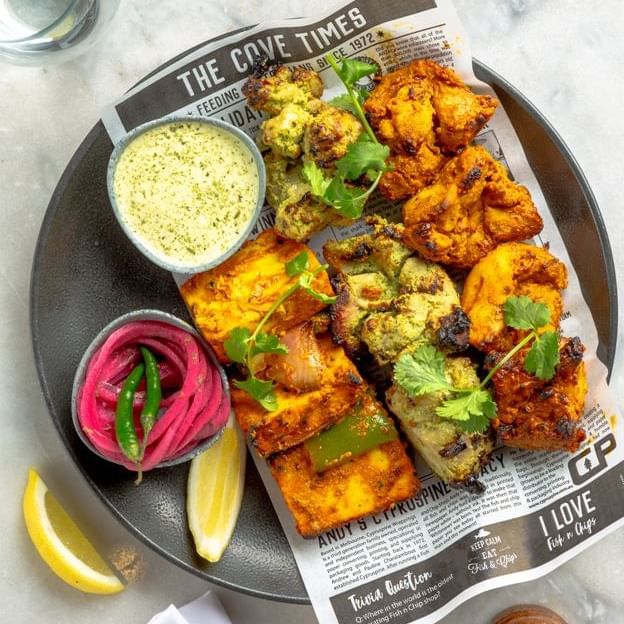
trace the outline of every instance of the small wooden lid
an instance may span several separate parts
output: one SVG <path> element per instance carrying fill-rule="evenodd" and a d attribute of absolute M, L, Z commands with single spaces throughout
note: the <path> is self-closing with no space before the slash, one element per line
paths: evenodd
<path fill-rule="evenodd" d="M 550 609 L 537 605 L 517 605 L 502 612 L 495 617 L 492 624 L 567 624 L 562 618 Z"/>

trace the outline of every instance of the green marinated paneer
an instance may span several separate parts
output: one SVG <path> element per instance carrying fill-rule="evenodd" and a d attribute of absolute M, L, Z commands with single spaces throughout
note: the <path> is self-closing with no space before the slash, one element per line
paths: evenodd
<path fill-rule="evenodd" d="M 371 233 L 339 241 L 328 241 L 324 247 L 324 255 L 330 266 L 338 272 L 334 284 L 339 298 L 332 308 L 332 329 L 337 340 L 343 344 L 352 356 L 362 355 L 365 346 L 381 366 L 393 362 L 405 351 L 412 351 L 425 344 L 434 343 L 450 351 L 461 350 L 467 346 L 468 322 L 459 305 L 459 296 L 451 279 L 441 267 L 423 260 L 412 254 L 400 241 L 400 226 L 391 225 L 378 217 L 368 219 L 373 228 Z"/>
<path fill-rule="evenodd" d="M 395 384 L 386 392 L 386 398 L 389 409 L 396 415 L 407 438 L 435 474 L 449 484 L 462 485 L 475 489 L 481 488 L 477 478 L 481 466 L 487 462 L 493 447 L 491 434 L 465 433 L 451 421 L 440 418 L 436 413 L 436 409 L 446 397 L 446 393 L 433 393 L 411 398 L 402 388 Z M 455 387 L 470 387 L 478 385 L 479 381 L 471 361 L 464 357 L 450 358 L 446 357 L 445 368 L 447 379 Z"/>

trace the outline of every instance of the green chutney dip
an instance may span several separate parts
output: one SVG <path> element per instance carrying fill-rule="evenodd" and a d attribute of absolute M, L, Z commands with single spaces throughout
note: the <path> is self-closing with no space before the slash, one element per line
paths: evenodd
<path fill-rule="evenodd" d="M 217 126 L 190 120 L 171 122 L 153 127 L 135 137 L 123 150 L 114 169 L 113 184 L 117 209 L 124 223 L 154 256 L 182 270 L 207 264 L 218 258 L 235 245 L 253 217 L 259 193 L 259 175 L 254 156 L 246 145 L 235 135 Z"/>

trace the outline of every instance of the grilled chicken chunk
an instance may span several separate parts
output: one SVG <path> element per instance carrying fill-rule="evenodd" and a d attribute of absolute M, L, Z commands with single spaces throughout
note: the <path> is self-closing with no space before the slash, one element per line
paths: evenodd
<path fill-rule="evenodd" d="M 567 271 L 565 265 L 544 248 L 523 243 L 508 243 L 500 245 L 477 264 L 469 274 L 465 282 L 461 299 L 463 308 L 470 320 L 470 344 L 484 352 L 495 350 L 503 352 L 512 348 L 527 332 L 506 327 L 503 306 L 508 297 L 526 295 L 534 301 L 546 304 L 550 311 L 550 323 L 539 331 L 553 331 L 559 328 L 563 305 L 560 291 L 567 286 Z"/>
<path fill-rule="evenodd" d="M 527 350 L 522 350 L 498 370 L 492 379 L 498 410 L 497 418 L 493 424 L 502 443 L 508 446 L 536 450 L 564 450 L 575 452 L 586 436 L 579 423 L 583 410 L 587 389 L 587 381 L 583 358 L 584 348 L 579 338 L 560 338 L 560 361 L 554 377 L 548 381 L 542 381 L 525 371 L 523 365 Z M 505 354 L 491 352 L 486 360 L 486 364 L 491 367 Z"/>
<path fill-rule="evenodd" d="M 395 384 L 386 392 L 386 398 L 389 408 L 397 417 L 406 436 L 434 473 L 449 484 L 460 485 L 479 491 L 482 487 L 476 477 L 482 465 L 488 462 L 493 446 L 490 432 L 482 434 L 466 433 L 451 421 L 438 417 L 435 410 L 449 394 L 440 392 L 414 397 L 409 396 L 403 388 Z M 479 381 L 472 363 L 467 357 L 446 358 L 445 366 L 447 378 L 452 385 L 465 388 L 477 386 Z"/>
<path fill-rule="evenodd" d="M 320 473 L 315 472 L 311 459 L 303 444 L 271 457 L 268 461 L 272 473 L 296 522 L 297 530 L 305 537 L 310 537 L 359 518 L 384 511 L 399 502 L 415 495 L 421 487 L 400 439 L 384 444 L 347 462 Z"/>
<path fill-rule="evenodd" d="M 381 142 L 391 146 L 393 170 L 383 175 L 380 185 L 381 193 L 393 200 L 410 196 L 433 182 L 437 174 L 450 156 L 466 147 L 494 113 L 498 102 L 489 96 L 477 95 L 470 91 L 455 72 L 430 60 L 418 60 L 383 76 L 363 106 L 373 127 Z"/>
<path fill-rule="evenodd" d="M 361 355 L 365 346 L 381 365 L 394 362 L 404 350 L 413 350 L 423 344 L 433 342 L 450 350 L 461 350 L 467 346 L 467 321 L 459 306 L 459 296 L 450 278 L 440 267 L 422 260 L 412 254 L 400 241 L 400 227 L 391 225 L 376 217 L 368 222 L 374 226 L 371 233 L 339 241 L 330 241 L 325 244 L 323 253 L 330 266 L 338 272 L 334 285 L 338 294 L 338 300 L 332 307 L 332 330 L 337 341 L 344 345 L 350 355 Z"/>
<path fill-rule="evenodd" d="M 253 73 L 247 80 L 243 87 L 243 92 L 250 106 L 254 109 L 265 113 L 270 116 L 277 116 L 287 106 L 296 105 L 307 111 L 314 111 L 323 92 L 324 88 L 322 80 L 317 72 L 303 69 L 292 69 L 283 65 L 271 65 L 267 62 L 255 68 Z"/>
<path fill-rule="evenodd" d="M 275 229 L 283 236 L 292 240 L 301 241 L 306 241 L 315 233 L 332 224 L 345 224 L 349 221 L 342 220 L 334 208 L 319 201 L 312 196 L 310 187 L 302 178 L 302 161 L 290 161 L 273 153 L 269 153 L 264 156 L 267 178 L 266 198 L 268 203 L 275 211 Z"/>
<path fill-rule="evenodd" d="M 402 209 L 405 227 L 404 242 L 409 248 L 417 251 L 428 260 L 459 268 L 470 268 L 491 251 L 500 243 L 530 239 L 541 231 L 543 223 L 527 189 L 509 179 L 506 168 L 494 159 L 484 147 L 469 146 L 460 155 L 453 158 L 446 164 L 433 184 L 422 190 L 408 200 Z"/>
<path fill-rule="evenodd" d="M 320 100 L 323 90 L 322 80 L 316 72 L 279 66 L 264 66 L 247 79 L 243 91 L 251 107 L 269 115 L 261 127 L 258 143 L 263 152 L 267 171 L 267 201 L 276 213 L 276 230 L 281 234 L 296 241 L 306 241 L 315 233 L 332 224 L 345 224 L 350 223 L 333 208 L 314 198 L 310 187 L 302 176 L 303 162 L 314 162 L 330 176 L 334 173 L 336 161 L 344 156 L 349 145 L 357 140 L 363 129 L 358 119 L 349 112 L 332 106 Z"/>
<path fill-rule="evenodd" d="M 229 363 L 223 344 L 233 327 L 245 327 L 253 331 L 275 300 L 297 279 L 287 276 L 284 264 L 303 251 L 308 250 L 309 265 L 312 270 L 319 266 L 315 254 L 302 244 L 282 239 L 274 229 L 263 231 L 254 241 L 247 241 L 237 253 L 220 265 L 206 272 L 195 275 L 181 286 L 181 294 L 192 315 L 194 323 L 204 338 L 212 347 L 222 363 Z M 327 306 L 300 290 L 273 314 L 263 330 L 278 333 L 302 323 Z M 334 294 L 327 275 L 323 270 L 314 280 L 314 289 L 330 296 Z"/>

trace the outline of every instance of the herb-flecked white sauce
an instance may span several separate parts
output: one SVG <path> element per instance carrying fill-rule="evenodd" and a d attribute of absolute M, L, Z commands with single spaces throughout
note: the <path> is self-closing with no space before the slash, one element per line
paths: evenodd
<path fill-rule="evenodd" d="M 149 129 L 132 140 L 123 151 L 115 168 L 113 182 L 116 201 L 123 220 L 149 250 L 169 263 L 184 267 L 201 265 L 217 258 L 234 245 L 252 217 L 258 197 L 259 183 L 258 170 L 251 152 L 239 138 L 221 128 L 200 122 L 173 122 Z"/>

